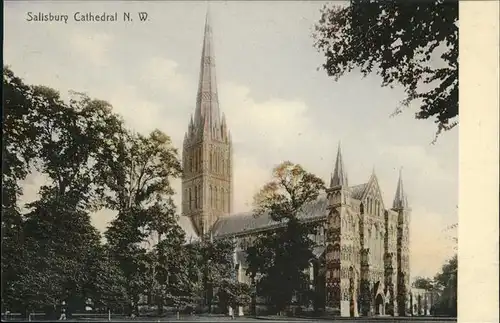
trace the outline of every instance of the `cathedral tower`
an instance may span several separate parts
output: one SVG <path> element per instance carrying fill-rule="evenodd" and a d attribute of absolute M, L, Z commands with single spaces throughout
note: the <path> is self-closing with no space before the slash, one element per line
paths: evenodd
<path fill-rule="evenodd" d="M 397 212 L 398 215 L 397 232 L 397 307 L 399 316 L 405 316 L 408 305 L 408 295 L 410 291 L 410 274 L 409 251 L 409 230 L 411 209 L 409 207 L 407 197 L 404 190 L 401 170 L 400 170 L 398 183 L 392 209 Z"/>
<path fill-rule="evenodd" d="M 199 81 L 194 119 L 192 115 L 184 138 L 182 158 L 183 165 L 182 188 L 182 215 L 190 217 L 194 230 L 199 237 L 208 233 L 217 219 L 231 213 L 232 207 L 232 148 L 230 131 L 227 126 L 224 114 L 220 113 L 219 106 L 215 65 L 215 60 L 209 12 L 207 11 L 201 57 Z"/>
<path fill-rule="evenodd" d="M 358 247 L 350 237 L 354 235 L 355 228 L 355 220 L 352 216 L 350 190 L 348 186 L 348 181 L 342 158 L 341 148 L 339 143 L 334 171 L 331 177 L 330 187 L 327 191 L 328 197 L 328 206 L 329 210 L 327 224 L 326 256 L 326 303 L 327 311 L 331 312 L 336 315 L 345 316 L 357 316 L 357 305 L 351 306 L 351 304 L 356 304 L 357 295 L 358 267 L 355 262 L 354 257 L 355 252 L 360 252 Z"/>

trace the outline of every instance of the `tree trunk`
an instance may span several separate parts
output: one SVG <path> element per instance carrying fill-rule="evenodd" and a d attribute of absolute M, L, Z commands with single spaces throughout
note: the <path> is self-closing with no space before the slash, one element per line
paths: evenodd
<path fill-rule="evenodd" d="M 161 297 L 156 296 L 156 302 L 158 309 L 158 315 L 161 316 L 163 315 L 164 309 L 163 304 L 164 306 L 164 299 L 161 295 Z"/>

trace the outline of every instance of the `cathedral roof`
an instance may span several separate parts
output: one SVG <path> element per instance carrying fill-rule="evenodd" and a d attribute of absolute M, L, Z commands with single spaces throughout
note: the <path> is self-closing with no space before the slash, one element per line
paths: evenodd
<path fill-rule="evenodd" d="M 255 218 L 252 212 L 246 212 L 218 218 L 219 219 L 214 226 L 214 231 L 217 236 L 221 236 L 243 234 L 264 229 L 275 226 L 279 226 L 280 223 L 272 220 L 269 214 L 264 214 Z M 325 195 L 321 195 L 317 200 L 307 205 L 299 215 L 299 218 L 306 221 L 311 220 L 318 220 L 326 216 L 327 200 Z"/>
<path fill-rule="evenodd" d="M 269 214 L 264 214 L 255 218 L 252 212 L 243 212 L 219 218 L 213 228 L 215 236 L 227 236 L 245 234 L 281 225 L 279 223 L 272 220 Z M 327 214 L 327 201 L 326 194 L 322 194 L 316 201 L 309 203 L 299 215 L 299 218 L 306 221 L 318 221 L 324 219 Z M 354 199 L 360 200 L 368 186 L 369 183 L 362 184 L 350 187 L 351 193 L 351 197 Z"/>

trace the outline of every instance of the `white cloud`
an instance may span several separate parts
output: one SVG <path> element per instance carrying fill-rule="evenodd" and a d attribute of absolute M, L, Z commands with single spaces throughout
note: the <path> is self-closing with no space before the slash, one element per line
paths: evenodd
<path fill-rule="evenodd" d="M 141 133 L 147 133 L 151 131 L 156 127 L 163 128 L 162 122 L 163 120 L 159 117 L 161 114 L 161 106 L 156 102 L 151 101 L 146 98 L 142 97 L 136 86 L 123 84 L 122 86 L 115 87 L 109 92 L 107 100 L 112 104 L 114 111 L 121 115 L 124 119 L 128 126 Z"/>
<path fill-rule="evenodd" d="M 234 185 L 233 194 L 234 202 L 233 211 L 237 212 L 248 211 L 252 209 L 253 197 L 260 189 L 265 182 L 269 180 L 271 171 L 269 169 L 265 169 L 257 164 L 258 161 L 250 156 L 245 156 L 245 154 L 237 153 L 234 157 L 234 165 L 238 165 L 234 170 Z"/>
<path fill-rule="evenodd" d="M 104 33 L 88 33 L 82 30 L 74 32 L 70 38 L 70 45 L 81 58 L 87 59 L 93 64 L 99 66 L 103 66 L 110 63 L 109 59 L 108 52 L 112 44 L 113 38 L 111 35 Z"/>
<path fill-rule="evenodd" d="M 274 149 L 283 149 L 288 146 L 293 138 L 306 133 L 311 130 L 311 123 L 307 116 L 307 112 L 308 108 L 304 102 L 298 101 L 292 101 L 279 98 L 275 98 L 262 102 L 257 102 L 250 96 L 250 91 L 247 87 L 230 83 L 223 83 L 220 90 L 221 102 L 228 118 L 228 122 L 233 135 L 233 140 L 238 141 L 255 141 L 265 143 L 265 145 L 272 145 Z"/>
<path fill-rule="evenodd" d="M 187 77 L 178 71 L 178 63 L 172 60 L 161 57 L 154 57 L 146 62 L 143 67 L 140 82 L 147 84 L 153 88 L 167 91 L 182 97 L 187 95 L 186 90 L 189 88 L 188 83 L 189 81 Z"/>

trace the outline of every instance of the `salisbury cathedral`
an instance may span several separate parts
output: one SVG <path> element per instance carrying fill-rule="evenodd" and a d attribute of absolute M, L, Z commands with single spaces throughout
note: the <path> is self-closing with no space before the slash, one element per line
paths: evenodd
<path fill-rule="evenodd" d="M 313 238 L 317 243 L 314 253 L 317 259 L 310 267 L 311 283 L 319 296 L 315 307 L 346 317 L 364 315 L 403 315 L 408 307 L 408 295 L 410 291 L 409 238 L 410 209 L 406 198 L 400 173 L 392 206 L 386 206 L 382 197 L 376 174 L 372 174 L 366 183 L 350 186 L 343 162 L 341 149 L 339 144 L 335 165 L 326 194 L 319 197 L 317 201 L 304 208 L 300 216 L 301 220 L 319 225 L 319 230 Z M 182 215 L 189 217 L 196 233 L 200 236 L 210 234 L 215 238 L 234 238 L 238 243 L 234 256 L 238 281 L 248 281 L 245 272 L 246 266 L 244 250 L 257 234 L 282 226 L 264 215 L 256 218 L 252 213 L 232 214 L 233 177 L 232 142 L 229 126 L 219 108 L 214 52 L 212 42 L 212 31 L 207 14 L 202 50 L 199 81 L 195 112 L 191 119 L 184 138 L 182 160 L 184 171 L 182 182 Z"/>

